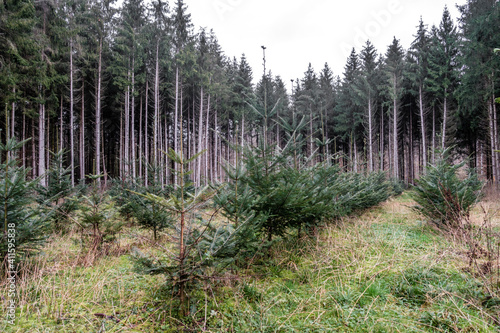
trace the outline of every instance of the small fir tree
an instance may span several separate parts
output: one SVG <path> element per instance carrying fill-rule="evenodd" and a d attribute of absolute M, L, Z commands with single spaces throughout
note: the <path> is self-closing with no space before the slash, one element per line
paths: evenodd
<path fill-rule="evenodd" d="M 74 188 L 72 184 L 70 167 L 66 168 L 63 167 L 64 159 L 64 150 L 56 153 L 52 153 L 51 166 L 47 173 L 48 182 L 47 187 L 37 186 L 38 197 L 37 202 L 46 210 L 51 212 L 51 220 L 55 231 L 65 230 L 66 224 L 70 219 L 70 215 L 78 209 L 79 205 L 78 199 L 81 188 Z"/>
<path fill-rule="evenodd" d="M 38 183 L 38 179 L 28 181 L 27 178 L 28 169 L 19 166 L 17 160 L 13 157 L 16 151 L 20 149 L 28 140 L 17 143 L 14 139 L 10 139 L 4 144 L 0 142 L 0 156 L 5 155 L 6 159 L 0 164 L 0 224 L 2 232 L 0 246 L 0 255 L 2 262 L 11 264 L 15 261 L 21 261 L 24 257 L 37 250 L 44 243 L 46 232 L 46 222 L 48 217 L 34 202 L 33 192 Z M 12 233 L 14 236 L 15 259 L 9 257 L 10 262 L 5 260 L 9 253 L 12 253 L 12 245 L 9 246 Z"/>
<path fill-rule="evenodd" d="M 480 199 L 482 195 L 481 190 L 484 184 L 479 179 L 477 174 L 472 169 L 468 170 L 467 176 L 462 180 L 458 175 L 458 171 L 465 165 L 466 161 L 453 165 L 448 162 L 450 151 L 448 147 L 441 155 L 434 165 L 429 165 L 427 169 L 427 173 L 419 179 L 412 195 L 417 204 L 414 209 L 438 227 L 447 230 L 463 227 L 464 219 L 468 217 L 469 213 L 474 206 Z"/>

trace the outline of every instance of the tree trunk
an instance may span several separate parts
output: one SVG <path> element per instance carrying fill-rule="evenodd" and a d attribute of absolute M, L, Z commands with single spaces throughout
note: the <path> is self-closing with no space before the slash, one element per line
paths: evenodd
<path fill-rule="evenodd" d="M 47 185 L 47 181 L 45 173 L 46 156 L 45 154 L 46 148 L 45 133 L 46 135 L 45 116 L 45 105 L 40 103 L 39 108 L 39 122 L 38 126 L 39 134 L 39 141 L 38 172 L 38 176 L 41 177 L 40 184 L 41 186 L 46 187 Z"/>
<path fill-rule="evenodd" d="M 136 167 L 136 151 L 135 128 L 135 72 L 135 59 L 133 56 L 132 60 L 131 81 L 131 105 L 130 103 L 131 121 L 130 133 L 131 139 L 131 157 L 130 155 L 132 166 L 132 179 L 136 179 L 137 172 Z"/>
<path fill-rule="evenodd" d="M 149 158 L 149 149 L 148 122 L 148 96 L 149 92 L 148 81 L 146 78 L 145 104 L 145 114 L 144 123 L 145 121 L 144 130 L 144 153 L 145 171 L 144 175 L 145 179 L 145 186 L 147 189 L 148 185 L 148 180 Z"/>
<path fill-rule="evenodd" d="M 142 100 L 143 98 L 141 94 L 140 99 L 140 103 L 139 108 L 140 106 L 139 117 L 139 162 L 139 177 L 142 178 L 143 176 L 143 125 L 143 105 Z"/>
<path fill-rule="evenodd" d="M 425 175 L 425 172 L 427 164 L 427 152 L 425 125 L 424 111 L 423 98 L 423 89 L 421 84 L 419 87 L 419 109 L 420 121 L 422 149 L 423 167 L 423 172 Z"/>
<path fill-rule="evenodd" d="M 205 134 L 205 149 L 209 150 L 208 149 L 209 131 L 209 126 L 210 104 L 210 100 L 211 96 L 212 95 L 208 94 L 207 101 L 206 115 Z M 207 183 L 209 178 L 208 171 L 209 165 L 208 154 L 208 150 L 205 154 L 205 180 Z"/>
<path fill-rule="evenodd" d="M 95 118 L 95 148 L 96 152 L 95 159 L 95 174 L 100 176 L 101 172 L 101 118 L 101 95 L 102 73 L 102 47 L 103 42 L 102 37 L 99 41 L 99 49 L 97 79 L 97 86 Z M 101 184 L 100 178 L 97 178 L 97 186 Z"/>
<path fill-rule="evenodd" d="M 448 114 L 447 106 L 447 102 L 446 91 L 445 93 L 443 109 L 443 114 L 442 133 L 442 142 L 441 147 L 443 151 L 446 147 L 446 139 L 447 121 L 447 112 Z"/>
<path fill-rule="evenodd" d="M 374 167 L 373 148 L 373 113 L 372 104 L 371 93 L 369 93 L 370 95 L 368 99 L 368 142 L 369 164 L 369 171 L 370 173 L 374 171 Z"/>
<path fill-rule="evenodd" d="M 491 151 L 492 181 L 495 184 L 498 180 L 497 175 L 498 177 L 498 169 L 495 149 L 495 145 L 496 139 L 494 129 L 495 127 L 494 122 L 493 107 L 491 103 L 488 103 L 488 115 L 489 125 L 490 147 Z"/>
<path fill-rule="evenodd" d="M 396 179 L 399 178 L 399 161 L 398 150 L 399 152 L 398 145 L 398 131 L 397 124 L 398 120 L 397 115 L 398 111 L 397 104 L 397 99 L 396 95 L 397 91 L 397 86 L 396 77 L 393 78 L 394 82 L 394 87 L 393 110 L 393 160 L 394 176 Z"/>
<path fill-rule="evenodd" d="M 74 148 L 74 89 L 73 85 L 74 85 L 73 77 L 74 73 L 73 64 L 73 41 L 74 40 L 70 39 L 70 51 L 69 49 L 70 57 L 70 125 L 69 123 L 70 130 L 70 157 L 71 179 L 71 183 L 73 188 L 75 185 L 75 174 L 74 170 L 75 168 L 74 161 L 75 157 Z"/>
<path fill-rule="evenodd" d="M 127 181 L 130 176 L 130 85 L 127 85 L 126 92 L 125 90 L 124 107 L 124 158 L 124 176 Z M 130 77 L 130 69 L 127 74 L 127 81 Z"/>
<path fill-rule="evenodd" d="M 203 112 L 204 100 L 203 87 L 201 87 L 200 90 L 200 111 L 198 125 L 198 144 L 197 151 L 198 153 L 202 151 L 203 149 L 202 145 L 203 139 Z M 201 165 L 202 159 L 200 156 L 197 160 L 196 185 L 199 187 L 201 184 Z"/>
<path fill-rule="evenodd" d="M 80 143 L 79 154 L 80 180 L 84 180 L 85 178 L 85 114 L 84 110 L 85 110 L 84 98 L 85 94 L 84 83 L 84 78 L 82 78 L 82 92 L 81 103 L 80 126 Z"/>
<path fill-rule="evenodd" d="M 178 130 L 179 123 L 178 125 L 179 113 L 179 69 L 177 65 L 176 67 L 175 82 L 175 101 L 174 122 L 174 150 L 178 153 L 180 153 L 178 149 L 179 149 L 178 142 Z M 174 188 L 178 187 L 177 186 L 177 164 L 174 164 Z M 182 124 L 179 125 L 182 126 Z"/>
<path fill-rule="evenodd" d="M 434 165 L 435 161 L 435 157 L 436 143 L 436 122 L 435 107 L 433 107 L 432 120 L 432 162 Z"/>

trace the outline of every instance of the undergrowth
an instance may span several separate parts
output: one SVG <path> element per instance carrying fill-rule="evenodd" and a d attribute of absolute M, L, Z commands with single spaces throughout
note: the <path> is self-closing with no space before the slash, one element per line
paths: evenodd
<path fill-rule="evenodd" d="M 419 219 L 410 207 L 414 204 L 407 193 L 354 217 L 343 219 L 320 229 L 318 239 L 289 237 L 277 242 L 267 255 L 255 261 L 249 268 L 230 271 L 205 282 L 194 294 L 189 305 L 189 314 L 182 323 L 171 315 L 177 304 L 165 284 L 165 277 L 143 275 L 135 272 L 130 252 L 135 248 L 154 252 L 148 232 L 134 227 L 126 227 L 117 238 L 116 251 L 98 259 L 88 268 L 80 263 L 81 249 L 73 234 L 53 235 L 41 254 L 26 263 L 28 272 L 19 281 L 17 323 L 15 327 L 0 327 L 1 332 L 279 332 L 495 332 L 499 329 L 500 302 L 488 295 L 485 281 L 467 271 L 468 261 L 464 246 L 441 234 Z M 485 200 L 485 205 L 492 209 L 498 209 L 498 202 Z M 500 223 L 497 215 L 491 219 L 497 228 Z M 167 235 L 159 233 L 159 242 L 166 241 Z M 477 216 L 482 211 L 475 209 L 470 216 Z M 4 295 L 6 286 L 2 284 L 0 294 Z"/>

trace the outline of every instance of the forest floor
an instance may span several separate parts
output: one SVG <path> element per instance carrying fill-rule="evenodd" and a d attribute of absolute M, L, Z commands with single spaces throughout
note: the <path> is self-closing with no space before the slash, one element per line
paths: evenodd
<path fill-rule="evenodd" d="M 190 306 L 190 317 L 182 323 L 171 316 L 172 296 L 165 287 L 165 276 L 142 275 L 134 270 L 134 261 L 130 254 L 132 248 L 148 249 L 150 235 L 134 227 L 126 228 L 119 237 L 120 246 L 110 250 L 109 255 L 93 260 L 83 260 L 77 234 L 53 235 L 39 256 L 34 257 L 28 274 L 18 281 L 18 300 L 15 326 L 0 325 L 0 332 L 310 332 L 499 332 L 500 299 L 485 280 L 469 272 L 467 250 L 465 245 L 441 234 L 421 221 L 411 209 L 413 203 L 406 193 L 361 214 L 322 228 L 317 239 L 291 239 L 277 243 L 266 260 L 247 269 L 233 272 L 194 291 Z M 493 224 L 500 226 L 500 199 L 488 196 L 472 213 L 472 219 L 480 223 L 487 212 Z M 0 295 L 6 295 L 6 286 L 4 282 L 0 287 Z"/>

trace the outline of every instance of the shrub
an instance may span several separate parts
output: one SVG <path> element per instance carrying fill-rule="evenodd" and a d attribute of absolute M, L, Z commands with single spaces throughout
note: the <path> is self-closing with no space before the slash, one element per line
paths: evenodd
<path fill-rule="evenodd" d="M 48 216 L 34 203 L 33 192 L 38 183 L 38 179 L 30 181 L 26 180 L 28 169 L 19 166 L 15 158 L 13 158 L 15 153 L 26 141 L 18 143 L 13 139 L 9 139 L 5 144 L 0 143 L 0 157 L 5 153 L 6 159 L 0 166 L 0 225 L 2 232 L 0 236 L 0 260 L 12 267 L 17 262 L 21 261 L 24 256 L 38 249 L 42 244 L 45 239 Z M 9 240 L 15 239 L 14 244 Z M 14 238 L 9 237 L 14 234 Z M 8 255 L 8 260 L 4 260 Z"/>
<path fill-rule="evenodd" d="M 483 184 L 478 178 L 477 174 L 472 170 L 468 170 L 468 174 L 464 179 L 460 179 L 457 171 L 465 165 L 465 161 L 455 165 L 451 165 L 447 160 L 449 153 L 449 149 L 442 153 L 436 164 L 428 166 L 425 174 L 417 182 L 412 195 L 417 204 L 414 209 L 438 227 L 442 229 L 458 228 L 463 226 L 464 218 L 468 217 L 470 211 L 482 196 L 481 191 Z"/>
<path fill-rule="evenodd" d="M 79 198 L 82 187 L 74 188 L 71 183 L 71 169 L 63 167 L 64 158 L 63 157 L 64 152 L 60 151 L 57 153 L 51 153 L 53 157 L 51 161 L 51 167 L 47 172 L 48 183 L 47 187 L 39 186 L 36 188 L 38 195 L 37 200 L 41 207 L 42 207 L 52 214 L 49 217 L 55 231 L 65 230 L 71 214 L 75 212 L 79 207 Z"/>

